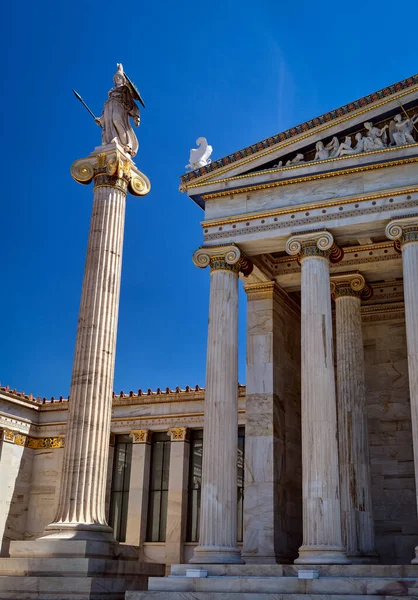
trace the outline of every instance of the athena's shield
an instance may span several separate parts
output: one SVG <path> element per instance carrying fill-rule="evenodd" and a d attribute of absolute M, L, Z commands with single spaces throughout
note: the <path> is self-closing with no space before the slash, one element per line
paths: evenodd
<path fill-rule="evenodd" d="M 131 92 L 131 94 L 134 100 L 138 100 L 145 109 L 145 104 L 141 96 L 139 91 L 136 86 L 130 79 L 126 73 L 124 71 L 124 75 Z"/>

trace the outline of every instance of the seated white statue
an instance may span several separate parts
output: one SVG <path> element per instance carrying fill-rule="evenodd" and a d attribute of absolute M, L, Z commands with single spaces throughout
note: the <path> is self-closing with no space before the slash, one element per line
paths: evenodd
<path fill-rule="evenodd" d="M 389 135 L 392 146 L 399 146 L 416 143 L 413 135 L 414 125 L 418 120 L 418 113 L 412 117 L 403 120 L 401 114 L 398 114 L 393 117 L 395 118 L 390 122 L 389 129 Z"/>
<path fill-rule="evenodd" d="M 381 130 L 377 127 L 373 126 L 373 122 L 367 122 L 363 124 L 367 131 L 367 137 L 364 138 L 364 151 L 367 152 L 384 148 L 387 144 L 387 140 L 386 129 L 389 127 L 386 124 Z"/>
<path fill-rule="evenodd" d="M 293 165 L 305 162 L 304 158 L 304 154 L 300 153 L 298 153 L 292 160 L 288 160 L 286 163 L 286 167 L 287 166 Z"/>
<path fill-rule="evenodd" d="M 329 158 L 329 151 L 328 146 L 324 146 L 324 144 L 321 140 L 316 143 L 316 152 L 315 156 L 313 160 L 324 160 Z"/>
<path fill-rule="evenodd" d="M 343 151 L 352 149 L 352 141 L 351 136 L 346 136 L 344 142 L 341 142 L 339 145 L 336 156 L 339 157 Z"/>
<path fill-rule="evenodd" d="M 329 158 L 333 158 L 338 156 L 339 145 L 339 141 L 337 137 L 335 135 L 330 142 L 326 145 L 326 147 L 329 151 Z"/>
<path fill-rule="evenodd" d="M 190 150 L 189 164 L 184 168 L 189 168 L 193 170 L 200 168 L 211 163 L 210 156 L 213 150 L 212 146 L 208 144 L 206 137 L 200 137 L 195 141 L 199 148 Z"/>
<path fill-rule="evenodd" d="M 354 148 L 351 147 L 351 138 L 346 137 L 346 143 L 340 144 L 339 152 L 339 156 L 346 156 L 358 154 L 364 152 L 364 145 L 366 138 L 363 137 L 361 133 L 357 133 L 355 137 L 357 143 Z M 349 139 L 350 143 L 348 145 L 347 139 Z"/>

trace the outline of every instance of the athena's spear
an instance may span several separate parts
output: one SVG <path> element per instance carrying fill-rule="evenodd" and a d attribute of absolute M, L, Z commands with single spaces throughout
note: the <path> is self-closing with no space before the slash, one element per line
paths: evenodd
<path fill-rule="evenodd" d="M 90 114 L 95 120 L 97 122 L 99 122 L 95 115 L 83 100 L 79 94 L 73 89 L 74 90 L 72 90 L 77 99 L 80 101 Z"/>

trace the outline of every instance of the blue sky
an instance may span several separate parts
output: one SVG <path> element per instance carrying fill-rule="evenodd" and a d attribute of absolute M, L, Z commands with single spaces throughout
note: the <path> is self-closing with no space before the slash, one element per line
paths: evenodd
<path fill-rule="evenodd" d="M 201 243 L 202 211 L 177 189 L 196 137 L 207 136 L 215 159 L 418 72 L 414 24 L 418 15 L 417 0 L 407 0 L 398 8 L 385 0 L 344 5 L 334 2 L 281 2 L 276 0 L 207 2 L 185 1 L 116 3 L 92 1 L 60 3 L 26 1 L 5 5 L 1 30 L 3 74 L 1 85 L 3 166 L 1 210 L 2 242 L 0 313 L 0 382 L 27 393 L 49 397 L 68 394 L 93 189 L 75 184 L 68 171 L 73 160 L 87 156 L 100 141 L 100 130 L 70 92 L 75 87 L 97 115 L 101 112 L 118 61 L 138 86 L 146 103 L 138 133 L 140 149 L 135 163 L 152 181 L 151 193 L 143 199 L 128 197 L 115 380 L 115 390 L 204 384 L 209 286 L 209 271 L 196 269 L 190 256 Z M 240 381 L 245 382 L 245 294 L 240 290 Z"/>

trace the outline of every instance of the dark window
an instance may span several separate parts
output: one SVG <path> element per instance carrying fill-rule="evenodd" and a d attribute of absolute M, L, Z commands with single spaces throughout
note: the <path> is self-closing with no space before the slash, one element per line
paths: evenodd
<path fill-rule="evenodd" d="M 187 533 L 186 540 L 189 542 L 198 542 L 199 536 L 200 513 L 201 491 L 202 459 L 203 443 L 203 430 L 192 430 L 190 442 L 190 465 L 189 472 Z M 237 541 L 241 542 L 243 538 L 243 510 L 244 488 L 244 466 L 245 444 L 245 427 L 240 427 L 238 431 L 237 474 L 237 510 L 238 530 Z"/>
<path fill-rule="evenodd" d="M 192 430 L 190 441 L 190 461 L 189 476 L 188 499 L 188 515 L 186 540 L 190 542 L 197 542 L 199 537 L 200 510 L 201 492 L 202 459 L 203 441 L 203 430 Z"/>
<path fill-rule="evenodd" d="M 111 490 L 109 518 L 109 524 L 113 527 L 115 539 L 123 543 L 126 539 L 126 530 L 128 507 L 130 477 L 132 454 L 132 438 L 128 435 L 120 435 L 115 437 L 115 444 Z"/>
<path fill-rule="evenodd" d="M 243 542 L 243 514 L 244 492 L 244 470 L 245 448 L 245 428 L 241 426 L 238 430 L 238 445 L 237 468 L 237 522 L 237 542 Z"/>
<path fill-rule="evenodd" d="M 165 433 L 152 433 L 150 482 L 148 510 L 147 537 L 147 541 L 152 542 L 164 542 L 166 537 L 167 504 L 168 496 L 169 471 L 170 453 L 170 437 Z"/>

